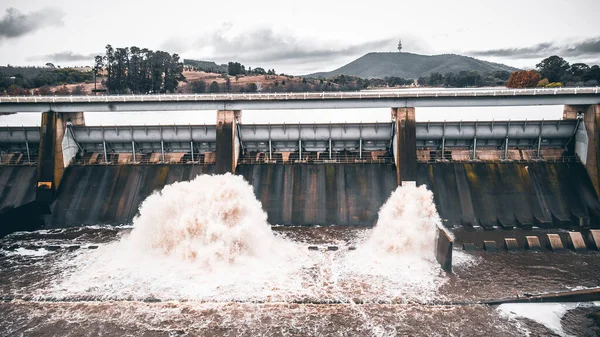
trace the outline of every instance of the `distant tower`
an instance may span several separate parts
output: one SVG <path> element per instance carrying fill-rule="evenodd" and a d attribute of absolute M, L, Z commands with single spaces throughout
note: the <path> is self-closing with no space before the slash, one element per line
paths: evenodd
<path fill-rule="evenodd" d="M 398 45 L 398 47 L 397 47 L 399 52 L 401 52 L 402 48 L 402 43 L 400 38 Z"/>

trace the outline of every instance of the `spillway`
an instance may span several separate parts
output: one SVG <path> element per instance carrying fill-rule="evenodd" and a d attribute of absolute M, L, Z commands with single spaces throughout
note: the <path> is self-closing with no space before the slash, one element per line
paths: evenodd
<path fill-rule="evenodd" d="M 25 330 L 41 334 L 67 328 L 75 334 L 86 334 L 85 324 L 102 325 L 108 334 L 160 331 L 167 335 L 256 334 L 273 335 L 347 334 L 352 335 L 454 335 L 524 335 L 523 326 L 543 335 L 554 333 L 593 334 L 599 330 L 585 326 L 597 309 L 560 307 L 555 315 L 579 320 L 561 325 L 515 321 L 515 315 L 529 310 L 496 310 L 488 304 L 544 300 L 593 299 L 598 297 L 598 248 L 600 244 L 600 207 L 598 199 L 598 108 L 585 106 L 561 121 L 479 121 L 415 123 L 413 108 L 393 108 L 391 123 L 364 123 L 255 125 L 241 124 L 241 111 L 223 109 L 217 113 L 217 125 L 131 126 L 97 127 L 85 125 L 83 113 L 45 112 L 37 138 L 35 128 L 0 128 L 0 184 L 3 207 L 22 204 L 48 205 L 51 213 L 43 216 L 46 228 L 32 232 L 17 232 L 0 239 L 0 312 L 5 319 L 0 327 L 13 335 Z M 20 211 L 8 210 L 18 227 L 28 208 Z"/>

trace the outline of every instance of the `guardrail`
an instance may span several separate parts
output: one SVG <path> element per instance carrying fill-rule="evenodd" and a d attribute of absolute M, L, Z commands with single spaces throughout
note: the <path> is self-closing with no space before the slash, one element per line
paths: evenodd
<path fill-rule="evenodd" d="M 78 166 L 99 165 L 146 165 L 169 164 L 176 165 L 180 164 L 189 165 L 205 165 L 214 164 L 214 161 L 206 161 L 203 159 L 197 159 L 193 161 L 185 159 L 175 160 L 154 160 L 150 158 L 142 158 L 134 160 L 120 161 L 117 159 L 113 159 L 109 158 L 106 162 L 102 157 L 96 160 L 84 159 L 77 158 L 73 159 L 70 165 Z"/>
<path fill-rule="evenodd" d="M 552 163 L 567 162 L 573 163 L 576 162 L 580 162 L 580 158 L 576 156 L 551 157 L 547 158 L 534 156 L 527 159 L 443 159 L 439 158 L 433 159 L 417 159 L 417 163 L 520 163 L 543 162 L 548 162 Z"/>
<path fill-rule="evenodd" d="M 168 94 L 134 95 L 84 96 L 10 96 L 0 97 L 0 104 L 5 103 L 97 103 L 138 102 L 168 102 L 217 101 L 250 101 L 254 100 L 265 101 L 300 100 L 324 100 L 347 99 L 382 99 L 405 98 L 434 97 L 476 97 L 480 96 L 489 97 L 498 96 L 502 97 L 511 96 L 546 96 L 563 95 L 600 94 L 600 87 L 585 87 L 583 88 L 544 88 L 522 89 L 489 89 L 455 90 L 441 90 L 429 89 L 416 90 L 412 89 L 377 91 L 343 92 L 315 92 L 293 93 L 231 93 L 209 94 Z"/>
<path fill-rule="evenodd" d="M 17 156 L 12 156 L 10 159 L 6 160 L 0 160 L 0 166 L 33 166 L 37 165 L 37 157 L 32 156 L 29 160 L 28 160 L 26 156 L 18 158 L 20 157 Z"/>
<path fill-rule="evenodd" d="M 375 158 L 362 158 L 364 159 L 352 158 L 322 159 L 291 159 L 284 162 L 281 158 L 270 160 L 266 159 L 242 158 L 238 161 L 238 165 L 243 164 L 259 165 L 278 164 L 395 164 L 394 157 L 387 157 Z M 557 163 L 560 162 L 571 162 L 569 163 L 580 162 L 579 156 L 547 157 L 532 157 L 528 159 L 443 159 L 439 158 L 435 159 L 417 159 L 417 163 L 520 163 L 543 162 Z M 177 165 L 181 164 L 186 165 L 207 165 L 214 164 L 214 161 L 196 160 L 159 161 L 143 158 L 133 161 L 126 161 L 110 160 L 106 162 L 102 159 L 97 160 L 81 159 L 74 159 L 70 165 L 78 166 L 99 165 L 151 165 L 164 164 Z M 30 161 L 14 158 L 7 161 L 0 162 L 0 166 L 33 166 L 37 165 L 37 157 L 32 157 Z"/>
<path fill-rule="evenodd" d="M 268 159 L 242 158 L 238 160 L 238 165 L 245 164 L 258 165 L 281 164 L 394 164 L 395 162 L 394 157 L 387 157 L 367 158 L 354 158 L 350 157 L 327 159 L 300 159 L 296 158 L 285 161 L 281 158 L 268 160 Z"/>

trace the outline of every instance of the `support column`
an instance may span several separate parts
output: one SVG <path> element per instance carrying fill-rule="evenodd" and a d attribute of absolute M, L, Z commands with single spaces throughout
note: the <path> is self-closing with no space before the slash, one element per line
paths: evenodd
<path fill-rule="evenodd" d="M 599 197 L 600 195 L 600 152 L 600 105 L 591 105 L 586 107 L 582 107 L 584 112 L 584 118 L 583 122 L 587 135 L 587 154 L 586 158 L 582 158 L 582 162 L 585 166 L 591 180 Z M 565 106 L 565 110 L 567 110 L 567 106 Z M 576 108 L 580 108 L 580 106 L 576 106 Z M 573 109 L 573 107 L 569 107 L 569 109 Z"/>
<path fill-rule="evenodd" d="M 394 151 L 397 174 L 398 185 L 402 185 L 403 181 L 417 181 L 417 162 L 416 137 L 415 108 L 392 108 L 392 117 L 395 122 Z"/>
<path fill-rule="evenodd" d="M 237 161 L 239 154 L 239 142 L 236 133 L 236 123 L 240 121 L 241 117 L 241 110 L 219 110 L 217 113 L 216 136 L 216 174 L 234 173 L 237 165 Z"/>
<path fill-rule="evenodd" d="M 38 156 L 38 176 L 36 192 L 36 201 L 46 204 L 50 204 L 54 199 L 54 195 L 60 184 L 65 169 L 77 151 L 73 151 L 72 139 L 64 139 L 67 132 L 67 123 L 77 126 L 86 124 L 83 112 L 75 113 L 60 113 L 52 111 L 42 113 L 40 141 Z"/>
<path fill-rule="evenodd" d="M 563 111 L 563 120 L 572 120 L 577 118 L 578 113 L 581 113 L 585 111 L 582 111 L 585 106 L 571 106 L 565 105 Z"/>

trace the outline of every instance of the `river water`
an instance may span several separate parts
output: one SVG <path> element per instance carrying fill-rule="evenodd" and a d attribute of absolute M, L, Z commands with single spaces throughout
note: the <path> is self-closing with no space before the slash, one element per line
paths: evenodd
<path fill-rule="evenodd" d="M 430 192 L 423 187 L 402 187 L 395 191 L 380 211 L 375 228 L 309 227 L 270 226 L 251 188 L 241 177 L 225 176 L 202 176 L 190 182 L 172 184 L 149 198 L 140 206 L 140 215 L 128 226 L 88 226 L 15 233 L 0 240 L 0 331 L 7 336 L 300 336 L 414 336 L 553 336 L 596 336 L 600 334 L 600 326 L 595 315 L 600 311 L 600 303 L 481 305 L 479 301 L 533 293 L 561 291 L 600 286 L 600 254 L 532 252 L 471 253 L 454 251 L 454 274 L 445 274 L 432 257 L 436 227 L 439 221 Z"/>

